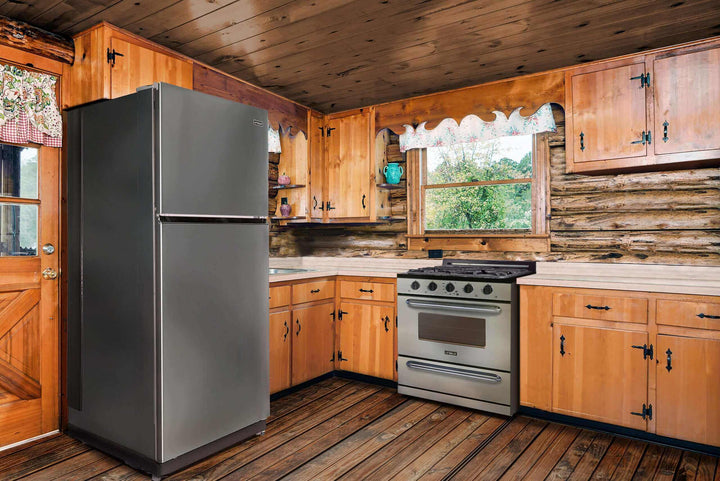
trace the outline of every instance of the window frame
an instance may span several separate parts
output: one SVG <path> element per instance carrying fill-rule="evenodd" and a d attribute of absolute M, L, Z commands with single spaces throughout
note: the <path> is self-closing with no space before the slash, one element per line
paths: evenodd
<path fill-rule="evenodd" d="M 529 232 L 524 230 L 519 232 L 483 230 L 471 231 L 425 231 L 424 211 L 426 184 L 425 149 L 412 149 L 407 152 L 408 210 L 408 223 L 407 244 L 408 250 L 425 250 L 436 249 L 478 251 L 546 252 L 550 250 L 549 241 L 549 136 L 546 132 L 533 135 L 533 148 L 532 152 L 533 174 L 531 179 L 517 179 L 444 184 L 442 188 L 468 186 L 494 185 L 512 183 L 525 183 L 529 180 L 531 185 L 531 228 Z"/>

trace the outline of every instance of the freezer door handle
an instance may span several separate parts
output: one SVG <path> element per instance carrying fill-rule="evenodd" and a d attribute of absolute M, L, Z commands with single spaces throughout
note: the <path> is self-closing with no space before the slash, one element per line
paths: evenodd
<path fill-rule="evenodd" d="M 195 215 L 173 214 L 157 214 L 158 221 L 168 223 L 224 223 L 247 224 L 267 224 L 267 217 L 251 216 L 212 215 Z"/>
<path fill-rule="evenodd" d="M 433 373 L 450 375 L 474 380 L 484 382 L 496 384 L 502 382 L 502 378 L 495 374 L 474 371 L 466 369 L 451 367 L 440 366 L 416 361 L 407 361 L 406 366 L 411 369 L 430 372 Z"/>

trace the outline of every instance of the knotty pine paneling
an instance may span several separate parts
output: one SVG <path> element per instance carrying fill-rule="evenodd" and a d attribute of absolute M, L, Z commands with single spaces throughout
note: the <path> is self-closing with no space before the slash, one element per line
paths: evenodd
<path fill-rule="evenodd" d="M 501 252 L 489 253 L 444 251 L 447 258 L 452 256 L 494 259 L 518 259 L 714 265 L 720 265 L 720 168 L 598 176 L 588 176 L 565 173 L 565 142 L 564 113 L 558 105 L 553 107 L 559 130 L 550 136 L 551 251 L 542 253 Z M 389 224 L 355 226 L 317 225 L 303 227 L 271 228 L 271 256 L 361 256 L 417 258 L 427 257 L 425 252 L 406 250 L 407 223 L 403 221 Z M 404 216 L 406 207 L 406 191 L 392 191 L 393 215 Z M 397 136 L 391 135 L 387 155 L 392 160 L 402 159 L 397 143 Z"/>

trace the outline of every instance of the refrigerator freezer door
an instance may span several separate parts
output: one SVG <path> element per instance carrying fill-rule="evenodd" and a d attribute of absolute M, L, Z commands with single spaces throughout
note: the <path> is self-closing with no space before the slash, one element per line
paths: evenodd
<path fill-rule="evenodd" d="M 159 187 L 158 210 L 160 214 L 174 215 L 250 216 L 255 217 L 267 216 L 268 162 L 267 133 L 268 124 L 267 111 L 228 100 L 166 84 L 159 84 Z"/>
<path fill-rule="evenodd" d="M 166 461 L 264 419 L 269 415 L 268 286 L 268 226 L 263 224 L 201 223 L 158 223 L 160 231 L 161 351 L 160 381 L 161 385 L 160 404 L 161 461 Z"/>

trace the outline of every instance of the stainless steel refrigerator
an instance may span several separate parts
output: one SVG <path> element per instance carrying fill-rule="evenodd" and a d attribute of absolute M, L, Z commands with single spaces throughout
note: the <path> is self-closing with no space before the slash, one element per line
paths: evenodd
<path fill-rule="evenodd" d="M 157 84 L 127 96 L 68 111 L 67 208 L 68 230 L 66 279 L 68 283 L 67 360 L 68 431 L 73 435 L 120 458 L 131 465 L 160 477 L 264 430 L 269 410 L 267 164 L 267 111 L 166 84 Z"/>

